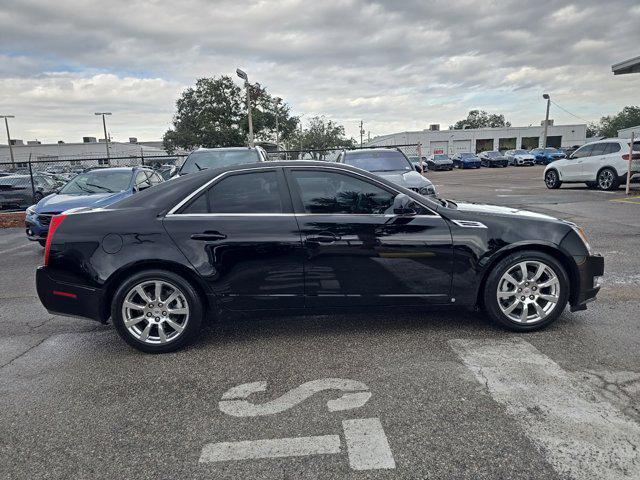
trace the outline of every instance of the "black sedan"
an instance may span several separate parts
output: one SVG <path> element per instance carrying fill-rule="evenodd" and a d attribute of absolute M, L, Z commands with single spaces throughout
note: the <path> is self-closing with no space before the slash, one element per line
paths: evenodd
<path fill-rule="evenodd" d="M 498 151 L 485 151 L 478 155 L 481 161 L 481 165 L 484 167 L 508 167 L 508 158 Z"/>
<path fill-rule="evenodd" d="M 572 310 L 581 310 L 595 298 L 604 269 L 603 257 L 593 254 L 581 230 L 574 224 L 539 214 L 509 208 L 461 203 L 422 195 L 357 168 L 322 162 L 296 161 L 243 165 L 203 171 L 160 184 L 105 208 L 74 211 L 53 217 L 42 266 L 37 270 L 37 291 L 42 302 L 50 313 L 86 317 L 106 323 L 110 317 L 120 335 L 127 343 L 145 352 L 166 352 L 179 348 L 197 336 L 204 320 L 234 312 L 278 311 L 315 314 L 345 309 L 416 309 L 439 305 L 480 307 L 499 325 L 517 331 L 532 331 L 554 322 L 569 303 Z"/>

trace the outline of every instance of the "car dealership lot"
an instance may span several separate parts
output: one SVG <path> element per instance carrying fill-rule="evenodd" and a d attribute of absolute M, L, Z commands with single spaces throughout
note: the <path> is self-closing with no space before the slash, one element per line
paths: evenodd
<path fill-rule="evenodd" d="M 586 312 L 566 313 L 546 330 L 525 335 L 514 335 L 487 324 L 483 314 L 462 310 L 415 312 L 380 311 L 372 314 L 228 319 L 208 328 L 196 344 L 178 353 L 156 356 L 140 354 L 123 344 L 111 326 L 48 315 L 36 298 L 33 269 L 41 262 L 42 248 L 25 240 L 22 229 L 0 230 L 0 458 L 0 478 L 387 478 L 564 478 L 637 478 L 640 474 L 640 357 L 637 328 L 640 204 L 615 201 L 624 198 L 623 191 L 601 192 L 577 185 L 548 191 L 542 180 L 543 166 L 427 173 L 443 197 L 523 207 L 569 219 L 585 227 L 594 249 L 605 255 L 605 284 L 597 300 Z M 244 404 L 240 394 L 222 397 L 233 386 L 266 381 L 266 391 L 253 393 Z M 328 402 L 344 396 L 364 400 L 336 409 Z M 297 457 L 241 460 L 245 457 L 293 454 Z M 239 416 L 224 413 L 236 405 Z M 365 434 L 352 432 L 359 425 Z M 365 451 L 378 453 L 370 459 Z"/>

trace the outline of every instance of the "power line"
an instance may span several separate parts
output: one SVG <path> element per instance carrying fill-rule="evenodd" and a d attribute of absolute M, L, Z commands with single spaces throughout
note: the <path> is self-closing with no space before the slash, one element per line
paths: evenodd
<path fill-rule="evenodd" d="M 579 116 L 574 114 L 558 104 L 552 100 L 551 99 L 551 103 L 565 112 L 573 116 L 574 117 L 579 119 L 588 123 L 592 122 Z"/>

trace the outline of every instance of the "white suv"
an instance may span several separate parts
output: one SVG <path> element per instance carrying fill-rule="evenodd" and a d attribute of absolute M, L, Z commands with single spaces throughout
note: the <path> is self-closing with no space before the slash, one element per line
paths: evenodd
<path fill-rule="evenodd" d="M 584 145 L 574 152 L 567 158 L 557 160 L 551 163 L 545 168 L 544 179 L 546 186 L 551 189 L 559 188 L 564 183 L 584 183 L 591 187 L 597 187 L 602 190 L 616 190 L 620 184 L 625 182 L 628 169 L 630 139 L 611 138 L 602 140 Z M 640 152 L 640 141 L 634 142 L 633 152 Z M 633 160 L 640 159 L 640 154 L 633 153 Z M 632 175 L 639 172 L 632 171 Z"/>

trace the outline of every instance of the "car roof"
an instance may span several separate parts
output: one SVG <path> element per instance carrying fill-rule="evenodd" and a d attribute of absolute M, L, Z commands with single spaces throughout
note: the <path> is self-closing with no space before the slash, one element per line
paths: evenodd
<path fill-rule="evenodd" d="M 209 148 L 201 147 L 189 153 L 194 153 L 206 151 L 232 151 L 253 150 L 257 150 L 258 148 L 259 147 L 254 147 L 243 146 L 239 147 L 219 147 Z"/>

